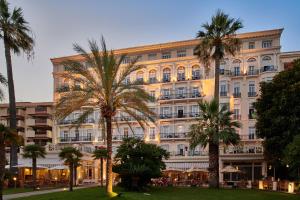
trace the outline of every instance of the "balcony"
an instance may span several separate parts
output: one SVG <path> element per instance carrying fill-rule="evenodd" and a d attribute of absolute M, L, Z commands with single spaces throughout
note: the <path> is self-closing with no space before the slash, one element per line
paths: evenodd
<path fill-rule="evenodd" d="M 256 97 L 257 95 L 257 93 L 255 92 L 248 92 L 248 97 Z"/>
<path fill-rule="evenodd" d="M 239 135 L 241 140 L 243 141 L 247 141 L 256 140 L 254 141 L 259 140 L 263 140 L 259 138 L 257 138 L 256 134 L 241 134 Z"/>
<path fill-rule="evenodd" d="M 255 70 L 251 70 L 247 71 L 247 75 L 250 76 L 254 76 L 259 74 L 259 69 L 253 69 Z"/>
<path fill-rule="evenodd" d="M 186 133 L 160 133 L 160 138 L 163 139 L 185 139 L 187 138 L 187 134 L 189 133 L 184 132 Z"/>
<path fill-rule="evenodd" d="M 26 110 L 22 109 L 17 108 L 16 113 L 16 117 L 17 119 L 24 120 L 25 112 L 25 111 Z M 6 118 L 10 118 L 10 116 L 9 109 L 7 108 L 3 108 L 5 109 L 1 109 L 0 112 L 0 116 Z"/>
<path fill-rule="evenodd" d="M 231 75 L 236 77 L 239 76 L 243 76 L 243 74 L 239 71 L 233 71 L 232 70 Z"/>
<path fill-rule="evenodd" d="M 165 83 L 170 82 L 170 76 L 163 76 L 162 82 Z"/>
<path fill-rule="evenodd" d="M 156 78 L 157 77 L 153 77 L 149 78 L 148 82 L 149 84 L 153 84 L 158 82 Z"/>
<path fill-rule="evenodd" d="M 233 93 L 233 97 L 236 98 L 241 98 L 241 93 L 239 92 L 235 92 L 237 93 Z"/>
<path fill-rule="evenodd" d="M 179 118 L 189 118 L 187 117 L 195 118 L 200 116 L 199 112 L 192 112 L 188 113 L 182 112 L 178 112 L 176 113 L 169 113 L 161 114 L 159 115 L 160 119 L 164 119 Z"/>
<path fill-rule="evenodd" d="M 65 143 L 80 142 L 92 142 L 94 138 L 91 136 L 80 136 L 76 137 L 76 136 L 74 137 L 59 137 L 58 140 L 60 143 Z"/>
<path fill-rule="evenodd" d="M 233 114 L 233 119 L 236 120 L 241 120 L 241 115 L 237 114 Z"/>
<path fill-rule="evenodd" d="M 190 156 L 188 157 L 203 156 L 207 156 L 208 154 L 208 152 L 204 151 L 186 151 L 182 149 L 182 150 L 177 151 L 173 151 L 169 152 L 170 156 L 173 157 L 181 157 L 186 156 L 186 157 Z"/>
<path fill-rule="evenodd" d="M 121 141 L 126 138 L 135 138 L 143 140 L 144 138 L 144 134 L 132 134 L 128 135 L 120 134 L 113 134 L 112 136 L 112 140 L 115 141 Z"/>
<path fill-rule="evenodd" d="M 277 67 L 276 67 L 273 65 L 267 65 L 269 66 L 264 66 L 260 68 L 260 72 L 262 73 L 265 72 L 276 72 L 277 71 Z"/>
<path fill-rule="evenodd" d="M 159 98 L 159 100 L 170 100 L 179 99 L 194 98 L 199 98 L 203 96 L 200 92 L 194 92 L 190 93 L 185 93 L 169 94 L 162 94 Z"/>
<path fill-rule="evenodd" d="M 70 120 L 72 119 L 62 119 L 64 120 L 60 120 L 58 123 L 58 124 L 63 125 L 73 124 L 77 122 L 76 121 L 75 119 Z M 81 123 L 85 124 L 88 124 L 95 123 L 95 120 L 92 118 L 88 118 L 90 119 L 86 119 Z"/>
<path fill-rule="evenodd" d="M 220 75 L 227 76 L 231 76 L 231 74 L 232 74 L 230 70 L 219 69 L 221 70 L 219 71 Z"/>
<path fill-rule="evenodd" d="M 263 153 L 263 147 L 261 146 L 244 146 L 240 147 L 234 146 L 230 146 L 225 148 L 221 152 L 222 155 L 239 154 L 257 154 L 262 155 Z"/>
<path fill-rule="evenodd" d="M 48 130 L 44 131 L 36 131 L 28 129 L 25 133 L 25 136 L 28 138 L 52 138 L 52 131 Z"/>
<path fill-rule="evenodd" d="M 198 80 L 202 79 L 202 75 L 192 75 L 192 80 Z"/>
<path fill-rule="evenodd" d="M 43 118 L 38 118 L 36 119 L 27 119 L 26 122 L 28 126 L 39 127 L 52 127 L 53 124 L 51 119 Z"/>
<path fill-rule="evenodd" d="M 177 81 L 185 81 L 186 79 L 185 78 L 185 74 L 184 73 L 182 74 L 177 74 Z"/>
<path fill-rule="evenodd" d="M 228 94 L 227 91 L 221 91 L 220 93 L 220 97 L 227 97 Z"/>
<path fill-rule="evenodd" d="M 41 107 L 35 107 L 27 108 L 27 111 L 26 111 L 28 115 L 35 116 L 50 116 L 52 114 L 52 110 L 51 107 L 43 106 L 39 106 Z"/>

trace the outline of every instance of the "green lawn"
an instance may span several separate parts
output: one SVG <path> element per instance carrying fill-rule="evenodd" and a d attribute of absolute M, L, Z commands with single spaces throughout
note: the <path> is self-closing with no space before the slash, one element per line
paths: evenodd
<path fill-rule="evenodd" d="M 30 192 L 34 190 L 30 188 L 6 188 L 8 189 L 4 189 L 3 192 L 4 195 L 10 194 L 21 193 L 26 192 Z"/>
<path fill-rule="evenodd" d="M 123 192 L 122 197 L 116 197 L 116 199 L 125 200 L 234 200 L 295 200 L 299 200 L 300 196 L 291 194 L 270 192 L 254 190 L 246 190 L 224 189 L 217 190 L 211 189 L 189 188 L 175 188 L 170 187 L 166 188 L 154 188 L 148 192 L 148 194 L 143 193 L 127 192 Z M 74 192 L 60 192 L 42 195 L 23 198 L 19 198 L 18 200 L 84 200 L 105 200 L 109 199 L 105 195 L 104 190 L 99 188 L 90 188 L 86 189 L 75 190 Z M 120 188 L 116 190 L 120 193 Z"/>

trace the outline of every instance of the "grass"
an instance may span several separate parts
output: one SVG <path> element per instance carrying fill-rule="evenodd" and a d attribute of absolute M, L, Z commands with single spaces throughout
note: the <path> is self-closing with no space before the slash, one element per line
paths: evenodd
<path fill-rule="evenodd" d="M 34 190 L 30 188 L 6 188 L 8 189 L 4 189 L 3 192 L 4 195 L 13 194 L 19 193 L 30 192 Z"/>
<path fill-rule="evenodd" d="M 129 192 L 121 192 L 123 193 L 121 197 L 117 197 L 114 199 L 127 200 L 296 200 L 300 199 L 299 195 L 288 194 L 284 193 L 253 190 L 226 189 L 218 189 L 220 190 L 212 189 L 188 188 L 175 188 L 169 187 L 167 188 L 152 188 L 149 192 L 145 193 Z M 41 195 L 22 198 L 17 199 L 20 200 L 84 200 L 108 200 L 104 192 L 104 189 L 99 187 L 95 188 L 80 189 L 70 192 L 67 191 Z M 118 187 L 115 191 L 120 192 L 122 191 Z"/>

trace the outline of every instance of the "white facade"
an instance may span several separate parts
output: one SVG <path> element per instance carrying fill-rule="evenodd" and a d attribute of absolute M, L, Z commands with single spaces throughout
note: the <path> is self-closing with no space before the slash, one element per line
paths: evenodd
<path fill-rule="evenodd" d="M 214 83 L 213 64 L 210 72 L 206 74 L 203 66 L 193 54 L 193 50 L 199 41 L 195 40 L 184 41 L 116 50 L 116 54 L 128 53 L 127 63 L 133 57 L 139 57 L 139 64 L 144 64 L 146 68 L 130 75 L 128 81 L 140 81 L 148 92 L 158 100 L 148 105 L 158 114 L 155 124 L 150 124 L 144 131 L 138 124 L 128 117 L 118 113 L 115 118 L 119 121 L 119 128 L 115 127 L 113 131 L 113 150 L 115 151 L 124 136 L 132 136 L 141 138 L 148 142 L 154 143 L 169 151 L 171 156 L 166 162 L 168 167 L 186 169 L 193 167 L 208 168 L 207 148 L 199 146 L 195 149 L 190 149 L 187 134 L 190 126 L 199 113 L 197 102 L 201 100 L 209 100 L 213 97 Z M 259 82 L 264 81 L 270 81 L 279 71 L 283 70 L 283 65 L 280 59 L 280 37 L 282 29 L 248 33 L 238 35 L 242 40 L 242 50 L 234 57 L 227 55 L 221 65 L 220 74 L 220 104 L 227 105 L 234 113 L 234 119 L 239 120 L 243 126 L 238 130 L 241 138 L 240 146 L 220 147 L 220 168 L 227 164 L 231 164 L 246 168 L 251 171 L 250 181 L 266 174 L 266 165 L 263 160 L 263 149 L 261 144 L 262 140 L 255 137 L 255 117 L 252 104 L 259 95 Z M 77 111 L 61 122 L 56 121 L 53 130 L 54 135 L 53 142 L 59 146 L 74 144 L 81 146 L 86 152 L 90 152 L 96 147 L 104 144 L 101 135 L 101 131 L 98 126 L 99 111 L 97 109 L 78 130 L 70 129 L 71 122 L 78 116 Z M 66 59 L 81 59 L 79 55 L 52 59 L 53 66 L 54 84 L 55 89 L 64 84 L 73 84 L 59 78 L 56 74 L 63 73 L 64 68 L 60 63 Z M 125 117 L 132 124 L 133 132 L 125 122 Z M 54 91 L 54 103 L 59 98 L 59 94 Z"/>

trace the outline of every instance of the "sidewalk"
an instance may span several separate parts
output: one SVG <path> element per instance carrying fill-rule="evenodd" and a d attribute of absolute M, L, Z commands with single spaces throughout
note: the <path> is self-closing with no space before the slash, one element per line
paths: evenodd
<path fill-rule="evenodd" d="M 33 196 L 38 195 L 52 193 L 66 191 L 68 191 L 68 187 L 64 188 L 62 188 L 46 190 L 36 191 L 20 193 L 5 195 L 3 195 L 3 200 L 9 200 L 17 198 Z M 86 188 L 96 187 L 97 185 L 95 184 L 91 184 L 93 185 L 88 185 L 84 186 L 74 187 L 73 190 L 81 189 Z"/>

